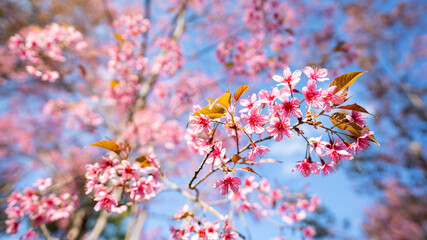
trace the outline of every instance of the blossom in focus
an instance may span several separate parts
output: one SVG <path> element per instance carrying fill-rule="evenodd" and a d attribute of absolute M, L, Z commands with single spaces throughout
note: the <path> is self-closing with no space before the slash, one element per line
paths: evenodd
<path fill-rule="evenodd" d="M 218 180 L 214 185 L 214 189 L 215 189 L 219 188 L 221 196 L 222 195 L 227 195 L 230 189 L 235 193 L 237 193 L 239 189 L 239 185 L 241 185 L 241 179 L 230 174 L 227 174 L 222 180 Z"/>
<path fill-rule="evenodd" d="M 322 82 L 328 80 L 330 79 L 326 77 L 328 73 L 327 69 L 323 68 L 313 68 L 309 66 L 306 66 L 303 71 L 304 73 L 309 79 Z"/>

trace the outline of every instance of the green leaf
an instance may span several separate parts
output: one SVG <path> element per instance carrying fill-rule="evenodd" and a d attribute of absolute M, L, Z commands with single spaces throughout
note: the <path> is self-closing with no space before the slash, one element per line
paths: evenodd
<path fill-rule="evenodd" d="M 333 86 L 337 86 L 335 93 L 336 91 L 336 93 L 348 87 L 356 81 L 358 77 L 359 77 L 367 71 L 355 71 L 357 72 L 352 72 L 341 75 L 337 77 L 330 83 L 329 87 Z"/>
<path fill-rule="evenodd" d="M 119 154 L 121 150 L 119 146 L 115 141 L 109 140 L 102 140 L 97 142 L 96 142 L 89 145 L 90 146 L 95 146 L 103 148 L 114 152 L 118 154 Z"/>
<path fill-rule="evenodd" d="M 243 94 L 247 91 L 249 87 L 252 87 L 249 85 L 244 85 L 239 87 L 238 87 L 234 94 L 234 98 L 235 102 L 237 102 Z"/>

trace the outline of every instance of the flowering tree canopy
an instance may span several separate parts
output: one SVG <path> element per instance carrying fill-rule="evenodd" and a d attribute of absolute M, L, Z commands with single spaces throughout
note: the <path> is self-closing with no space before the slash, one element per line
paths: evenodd
<path fill-rule="evenodd" d="M 43 236 L 48 239 L 93 239 L 113 237 L 128 239 L 251 239 L 251 229 L 246 222 L 248 217 L 273 223 L 278 229 L 268 238 L 283 239 L 290 236 L 305 239 L 321 235 L 311 219 L 319 212 L 321 201 L 318 196 L 290 190 L 260 170 L 262 166 L 286 161 L 294 163 L 293 170 L 283 174 L 298 174 L 302 177 L 330 175 L 356 157 L 370 145 L 380 145 L 367 125 L 367 119 L 371 114 L 352 95 L 352 87 L 371 75 L 361 68 L 351 71 L 346 68 L 360 59 L 360 52 L 337 34 L 332 18 L 341 16 L 332 10 L 338 5 L 331 3 L 266 0 L 215 1 L 187 0 L 129 2 L 98 0 L 78 1 L 30 1 L 26 4 L 5 0 L 0 6 L 10 10 L 7 21 L 1 24 L 7 34 L 1 32 L 0 59 L 0 80 L 3 104 L 0 114 L 0 152 L 5 214 L 6 233 L 24 238 Z M 297 137 L 306 142 L 306 151 L 297 159 L 275 159 L 269 155 L 271 142 L 278 142 L 289 148 Z M 145 220 L 152 220 L 151 207 L 164 205 L 162 220 L 167 229 L 158 230 L 148 224 L 144 227 Z M 117 234 L 107 230 L 113 224 Z"/>

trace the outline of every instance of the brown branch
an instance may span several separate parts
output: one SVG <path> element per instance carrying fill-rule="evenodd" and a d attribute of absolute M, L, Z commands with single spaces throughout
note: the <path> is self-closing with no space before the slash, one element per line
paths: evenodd
<path fill-rule="evenodd" d="M 108 219 L 110 215 L 110 213 L 109 213 L 104 210 L 102 210 L 98 218 L 92 231 L 88 237 L 87 240 L 97 240 L 102 233 L 108 221 Z"/>

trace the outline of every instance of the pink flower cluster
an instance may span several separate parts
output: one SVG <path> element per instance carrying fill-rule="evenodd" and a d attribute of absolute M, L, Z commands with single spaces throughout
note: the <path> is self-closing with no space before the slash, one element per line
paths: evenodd
<path fill-rule="evenodd" d="M 176 240 L 209 240 L 220 239 L 227 240 L 236 239 L 239 237 L 238 233 L 233 230 L 233 227 L 226 217 L 223 227 L 220 227 L 220 222 L 212 222 L 205 220 L 203 222 L 196 219 L 193 214 L 185 214 L 184 217 L 178 219 L 190 218 L 194 218 L 186 222 L 184 227 L 180 229 L 172 226 L 170 228 L 171 235 L 171 239 Z M 182 212 L 182 210 L 179 211 Z"/>
<path fill-rule="evenodd" d="M 135 202 L 146 201 L 156 196 L 156 191 L 160 189 L 162 185 L 158 181 L 157 162 L 154 155 L 151 154 L 146 157 L 146 162 L 149 166 L 142 165 L 137 162 L 132 164 L 127 160 L 120 160 L 109 155 L 101 159 L 96 163 L 86 165 L 86 171 L 85 176 L 87 180 L 85 187 L 86 194 L 94 192 L 94 199 L 97 203 L 94 208 L 96 212 L 104 209 L 109 212 L 121 213 L 127 210 L 127 204 L 121 201 L 128 201 L 122 196 L 126 195 L 131 202 Z"/>
<path fill-rule="evenodd" d="M 301 70 L 292 71 L 286 66 L 281 75 L 273 75 L 273 79 L 278 85 L 270 90 L 261 90 L 258 94 L 254 93 L 247 98 L 239 101 L 242 108 L 239 112 L 241 117 L 236 116 L 237 103 L 231 104 L 220 118 L 212 118 L 200 112 L 201 107 L 195 106 L 193 110 L 198 113 L 190 116 L 186 137 L 187 145 L 193 150 L 202 155 L 207 155 L 206 163 L 216 166 L 231 164 L 231 159 L 227 157 L 226 138 L 222 137 L 214 138 L 213 134 L 217 134 L 222 126 L 232 143 L 243 142 L 246 137 L 249 141 L 245 149 L 249 150 L 245 158 L 238 163 L 247 164 L 256 164 L 256 159 L 261 159 L 266 152 L 271 151 L 268 147 L 260 145 L 262 141 L 272 138 L 276 141 L 282 141 L 285 136 L 289 138 L 294 137 L 294 132 L 303 136 L 311 150 L 304 160 L 298 162 L 293 171 L 300 171 L 305 178 L 311 174 L 317 174 L 321 173 L 325 175 L 332 173 L 336 170 L 336 165 L 343 159 L 353 159 L 353 156 L 367 147 L 373 132 L 366 129 L 364 118 L 360 113 L 354 111 L 350 114 L 346 114 L 344 120 L 351 124 L 355 124 L 363 130 L 359 135 L 353 135 L 340 131 L 335 131 L 325 126 L 317 120 L 337 108 L 346 101 L 345 97 L 340 95 L 336 92 L 337 86 L 331 86 L 325 90 L 317 87 L 318 83 L 328 80 L 328 71 L 324 68 L 315 68 L 308 66 Z M 320 127 L 328 131 L 329 142 L 323 141 L 319 138 L 307 138 L 303 132 L 299 130 L 298 126 L 303 124 L 310 125 L 316 129 Z M 218 181 L 215 187 L 219 189 L 222 195 L 226 195 L 229 189 L 236 190 L 236 184 L 231 184 L 227 176 L 223 180 Z M 308 79 L 307 84 L 301 90 L 297 90 L 296 86 L 300 81 L 303 73 Z M 313 161 L 310 155 L 314 149 L 321 162 Z M 353 138 L 354 142 L 350 143 L 343 140 L 343 136 Z M 303 102 L 307 105 L 305 117 L 301 110 Z M 213 104 L 218 108 L 222 108 L 214 103 L 210 104 L 209 109 Z M 321 113 L 315 113 L 316 108 Z M 240 138 L 236 140 L 236 133 Z M 229 172 L 227 167 L 224 171 Z M 268 136 L 263 138 L 263 134 Z"/>
<path fill-rule="evenodd" d="M 150 27 L 150 22 L 141 15 L 127 16 L 122 16 L 113 23 L 117 31 L 115 34 L 118 44 L 108 47 L 108 53 L 110 58 L 108 64 L 108 68 L 111 73 L 115 75 L 115 80 L 111 82 L 110 86 L 104 94 L 107 97 L 115 100 L 120 107 L 125 107 L 132 103 L 139 88 L 140 75 L 146 73 L 148 66 L 148 61 L 144 54 L 141 54 L 141 37 L 149 31 Z"/>
<path fill-rule="evenodd" d="M 148 108 L 136 112 L 134 115 L 134 119 L 133 122 L 129 123 L 123 134 L 123 136 L 128 142 L 132 143 L 136 143 L 142 146 L 146 146 L 151 144 L 155 144 L 169 150 L 174 149 L 182 139 L 181 135 L 184 135 L 184 131 L 182 125 L 178 121 L 174 120 L 168 120 L 163 116 L 150 108 Z"/>
<path fill-rule="evenodd" d="M 228 72 L 237 75 L 246 75 L 253 76 L 264 70 L 268 67 L 270 63 L 263 47 L 264 36 L 260 35 L 252 38 L 247 41 L 241 38 L 235 38 L 219 43 L 217 48 L 216 55 L 218 61 L 224 64 Z"/>
<path fill-rule="evenodd" d="M 167 76 L 173 76 L 182 66 L 184 62 L 180 45 L 175 40 L 165 37 L 164 38 L 160 38 L 156 40 L 156 45 L 158 45 L 162 52 L 157 56 L 156 56 L 154 61 L 161 66 L 160 72 Z"/>
<path fill-rule="evenodd" d="M 249 30 L 253 32 L 257 32 L 264 31 L 269 32 L 276 31 L 283 28 L 285 19 L 290 18 L 295 14 L 288 4 L 282 4 L 277 0 L 266 0 L 262 1 L 258 0 L 243 0 L 242 2 L 244 5 L 245 13 L 244 11 L 243 21 L 246 25 Z"/>
<path fill-rule="evenodd" d="M 79 51 L 85 48 L 88 44 L 83 39 L 82 34 L 73 27 L 63 24 L 52 23 L 44 28 L 32 27 L 27 28 L 20 34 L 16 34 L 9 39 L 9 49 L 26 64 L 26 71 L 31 75 L 41 79 L 44 81 L 55 82 L 59 77 L 58 71 L 52 69 L 50 61 L 63 63 L 67 61 L 64 51 L 66 49 Z"/>
<path fill-rule="evenodd" d="M 43 114 L 51 116 L 54 121 L 66 121 L 66 125 L 69 127 L 81 128 L 90 127 L 96 127 L 104 122 L 102 117 L 92 109 L 88 105 L 84 100 L 80 101 L 76 103 L 72 103 L 68 104 L 62 99 L 58 99 L 54 100 L 49 100 L 43 108 Z"/>
<path fill-rule="evenodd" d="M 7 228 L 6 232 L 9 234 L 16 234 L 20 223 L 26 214 L 31 221 L 32 225 L 26 237 L 38 235 L 32 230 L 41 224 L 47 224 L 62 219 L 68 219 L 77 205 L 77 196 L 73 196 L 68 193 L 63 194 L 59 196 L 55 194 L 49 194 L 46 192 L 53 182 L 51 178 L 46 179 L 39 179 L 36 184 L 37 189 L 26 188 L 23 192 L 13 191 L 8 200 L 8 205 L 5 211 L 8 218 L 6 221 Z"/>
<path fill-rule="evenodd" d="M 259 182 L 255 181 L 255 176 L 246 176 L 242 188 L 237 192 L 229 195 L 229 199 L 237 205 L 237 211 L 251 212 L 256 218 L 268 217 L 273 218 L 280 218 L 285 223 L 289 225 L 294 225 L 296 224 L 303 225 L 303 220 L 306 219 L 307 215 L 316 211 L 320 204 L 320 200 L 318 196 L 314 196 L 309 199 L 297 197 L 291 197 L 282 190 L 278 188 L 276 189 L 271 187 L 269 181 L 264 178 Z M 305 227 L 301 227 L 297 229 L 304 231 Z M 309 228 L 311 229 L 315 232 L 314 228 Z"/>
<path fill-rule="evenodd" d="M 121 16 L 116 20 L 114 21 L 113 25 L 118 32 L 120 33 L 123 38 L 128 39 L 133 38 L 131 37 L 139 36 L 148 32 L 150 28 L 150 22 L 148 19 L 144 18 L 142 14 L 139 14 L 131 16 L 125 15 Z"/>

